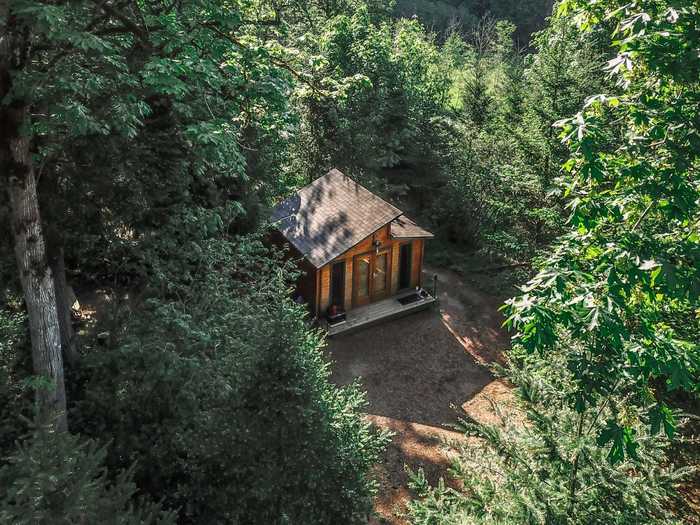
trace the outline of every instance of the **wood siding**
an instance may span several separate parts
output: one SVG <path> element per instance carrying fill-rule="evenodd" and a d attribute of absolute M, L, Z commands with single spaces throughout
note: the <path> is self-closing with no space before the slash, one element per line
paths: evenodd
<path fill-rule="evenodd" d="M 331 270 L 334 263 L 345 262 L 345 294 L 344 307 L 346 311 L 353 309 L 353 257 L 375 251 L 374 242 L 380 241 L 380 251 L 389 251 L 389 266 L 388 270 L 389 278 L 390 296 L 398 293 L 399 279 L 399 245 L 412 242 L 411 280 L 411 287 L 420 286 L 421 278 L 424 243 L 423 239 L 407 240 L 393 240 L 390 236 L 390 225 L 386 225 L 370 236 L 364 239 L 352 248 L 318 270 L 320 276 L 319 283 L 320 289 L 318 307 L 318 314 L 323 315 L 329 307 L 331 292 Z"/>
<path fill-rule="evenodd" d="M 422 264 L 422 256 L 424 241 L 419 239 L 413 241 L 412 254 L 411 279 L 411 286 L 415 287 L 421 285 Z"/>
<path fill-rule="evenodd" d="M 391 295 L 398 293 L 400 271 L 399 270 L 399 262 L 400 250 L 399 248 L 401 243 L 397 243 L 395 242 L 392 248 L 392 252 L 391 263 L 392 267 L 391 280 Z"/>
<path fill-rule="evenodd" d="M 345 261 L 345 301 L 344 308 L 346 311 L 352 309 L 352 301 L 353 293 L 352 295 L 353 283 L 353 266 L 351 258 Z"/>
<path fill-rule="evenodd" d="M 320 274 L 320 312 L 323 313 L 325 312 L 329 305 L 330 299 L 330 284 L 331 264 L 321 267 Z"/>

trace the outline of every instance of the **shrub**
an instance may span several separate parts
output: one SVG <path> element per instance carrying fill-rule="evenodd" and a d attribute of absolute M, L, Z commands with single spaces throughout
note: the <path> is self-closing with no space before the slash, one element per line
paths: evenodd
<path fill-rule="evenodd" d="M 26 314 L 22 311 L 22 302 L 11 294 L 7 294 L 5 303 L 0 305 L 0 466 L 3 458 L 14 449 L 15 441 L 28 431 L 25 421 L 32 416 L 32 392 L 26 379 L 31 373 L 30 353 L 26 323 Z M 0 300 L 4 291 L 0 289 Z"/>
<path fill-rule="evenodd" d="M 90 435 L 110 438 L 109 467 L 121 468 L 134 459 L 138 460 L 135 475 L 139 487 L 156 497 L 163 495 L 167 508 L 180 509 L 181 520 L 198 523 L 363 523 L 369 514 L 375 485 L 368 474 L 386 439 L 363 420 L 359 411 L 365 400 L 356 387 L 338 389 L 328 382 L 329 369 L 321 351 L 321 337 L 306 326 L 301 308 L 288 300 L 284 272 L 275 271 L 267 258 L 244 244 L 219 243 L 202 252 L 200 271 L 187 286 L 174 285 L 179 299 L 150 301 L 115 338 L 114 347 L 91 356 L 84 365 L 88 376 L 84 398 L 79 403 L 73 419 Z"/>
<path fill-rule="evenodd" d="M 131 480 L 131 470 L 122 471 L 110 480 L 103 465 L 107 450 L 98 447 L 94 441 L 82 441 L 78 436 L 38 429 L 31 437 L 18 444 L 16 451 L 7 459 L 8 463 L 0 469 L 0 522 L 16 525 L 29 524 L 44 524 L 59 525 L 66 524 L 163 525 L 175 523 L 174 515 L 162 512 L 159 505 L 142 500 L 134 504 L 135 485 Z"/>
<path fill-rule="evenodd" d="M 568 399 L 572 377 L 561 356 L 549 355 L 547 362 L 535 358 L 501 371 L 515 385 L 520 412 L 502 417 L 501 425 L 485 425 L 463 420 L 462 429 L 469 435 L 477 438 L 462 446 L 458 458 L 454 461 L 451 473 L 462 485 L 460 492 L 441 485 L 430 488 L 420 472 L 412 474 L 412 486 L 422 497 L 409 505 L 412 523 L 423 525 L 434 524 L 495 524 L 499 523 L 608 525 L 637 523 L 654 524 L 677 523 L 670 509 L 676 483 L 688 473 L 688 469 L 676 469 L 668 463 L 666 452 L 669 443 L 666 438 L 650 434 L 644 424 L 633 425 L 639 447 L 624 462 L 613 464 L 607 458 L 608 450 L 598 445 L 597 436 L 616 418 L 634 422 L 636 413 L 621 399 L 610 398 L 600 410 L 574 411 Z"/>

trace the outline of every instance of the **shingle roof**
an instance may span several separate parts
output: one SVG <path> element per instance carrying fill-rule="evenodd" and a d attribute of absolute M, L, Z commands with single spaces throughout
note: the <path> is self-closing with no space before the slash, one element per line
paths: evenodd
<path fill-rule="evenodd" d="M 403 215 L 393 220 L 391 224 L 391 237 L 394 239 L 403 239 L 434 238 L 433 234 L 417 225 L 416 223 L 404 215 Z"/>
<path fill-rule="evenodd" d="M 273 210 L 271 220 L 277 228 L 316 268 L 320 268 L 402 214 L 400 210 L 382 199 L 336 169 L 317 179 L 277 205 Z"/>

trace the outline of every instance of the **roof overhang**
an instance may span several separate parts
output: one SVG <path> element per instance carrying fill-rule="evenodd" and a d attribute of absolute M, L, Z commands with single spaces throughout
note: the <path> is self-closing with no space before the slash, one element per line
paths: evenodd
<path fill-rule="evenodd" d="M 391 238 L 397 240 L 405 240 L 430 239 L 435 238 L 433 234 L 427 230 L 419 226 L 412 220 L 404 215 L 400 215 L 391 222 Z"/>

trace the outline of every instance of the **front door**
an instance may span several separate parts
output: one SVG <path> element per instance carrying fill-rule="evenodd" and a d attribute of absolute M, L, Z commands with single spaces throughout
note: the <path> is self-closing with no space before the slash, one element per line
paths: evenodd
<path fill-rule="evenodd" d="M 389 290 L 389 252 L 382 252 L 373 256 L 373 278 L 371 294 L 371 300 L 374 301 L 387 297 Z"/>
<path fill-rule="evenodd" d="M 360 255 L 355 257 L 353 263 L 353 307 L 361 306 L 388 296 L 390 291 L 390 251 L 383 251 L 379 253 L 371 253 Z"/>
<path fill-rule="evenodd" d="M 369 303 L 371 297 L 370 292 L 371 286 L 371 282 L 370 278 L 371 274 L 372 257 L 371 253 L 354 257 L 353 276 L 353 306 L 361 306 Z"/>

